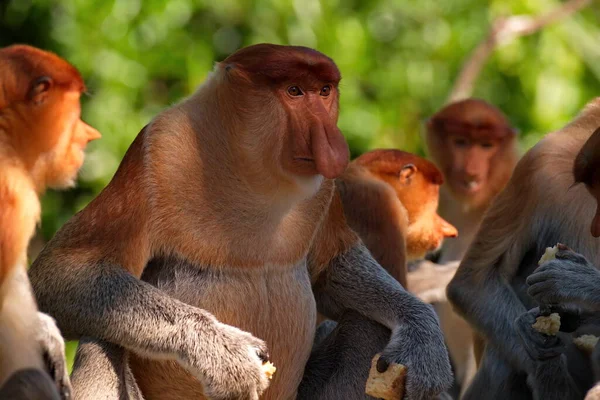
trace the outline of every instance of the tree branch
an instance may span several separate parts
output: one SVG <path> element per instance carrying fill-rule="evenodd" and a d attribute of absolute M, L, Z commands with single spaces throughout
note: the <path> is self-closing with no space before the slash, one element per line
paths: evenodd
<path fill-rule="evenodd" d="M 547 25 L 565 18 L 589 5 L 593 0 L 570 0 L 555 9 L 545 14 L 535 18 L 528 16 L 521 15 L 498 18 L 493 23 L 490 32 L 485 40 L 478 45 L 464 65 L 454 85 L 448 98 L 447 102 L 454 102 L 471 96 L 475 82 L 481 71 L 486 61 L 498 45 L 506 43 L 518 37 L 529 35 L 534 33 L 540 30 Z"/>

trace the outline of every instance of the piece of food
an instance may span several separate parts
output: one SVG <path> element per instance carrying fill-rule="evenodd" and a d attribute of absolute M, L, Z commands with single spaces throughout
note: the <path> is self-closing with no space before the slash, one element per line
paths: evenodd
<path fill-rule="evenodd" d="M 594 335 L 585 334 L 574 339 L 573 338 L 573 342 L 579 349 L 588 353 L 591 353 L 594 349 L 599 339 L 600 338 Z"/>
<path fill-rule="evenodd" d="M 385 372 L 381 373 L 378 372 L 376 366 L 380 356 L 380 354 L 376 354 L 372 361 L 370 372 L 367 380 L 365 393 L 370 396 L 380 399 L 387 400 L 401 400 L 404 395 L 404 388 L 407 370 L 406 366 L 399 364 L 390 364 L 388 368 Z"/>
<path fill-rule="evenodd" d="M 262 367 L 264 372 L 268 379 L 272 379 L 273 374 L 276 372 L 276 368 L 270 361 L 266 361 L 268 362 L 263 363 Z"/>
<path fill-rule="evenodd" d="M 555 335 L 559 331 L 560 325 L 560 315 L 557 313 L 553 313 L 548 316 L 541 316 L 536 318 L 536 322 L 532 326 L 535 330 L 541 333 L 548 335 Z"/>
<path fill-rule="evenodd" d="M 554 247 L 547 247 L 544 254 L 542 256 L 538 262 L 538 265 L 540 265 L 547 261 L 549 261 L 555 258 L 555 256 L 558 251 L 559 250 L 557 246 L 552 246 Z"/>

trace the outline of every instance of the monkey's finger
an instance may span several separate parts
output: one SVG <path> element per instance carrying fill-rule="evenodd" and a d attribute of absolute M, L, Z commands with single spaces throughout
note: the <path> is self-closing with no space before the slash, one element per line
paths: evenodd
<path fill-rule="evenodd" d="M 570 247 L 566 245 L 561 243 L 557 243 L 557 247 L 559 251 L 573 251 Z"/>
<path fill-rule="evenodd" d="M 386 372 L 389 367 L 389 361 L 388 361 L 381 356 L 378 360 L 376 366 L 378 372 L 381 373 Z"/>
<path fill-rule="evenodd" d="M 258 356 L 262 362 L 268 362 L 270 358 L 270 355 L 268 350 L 265 345 L 260 347 L 256 348 L 256 352 Z"/>
<path fill-rule="evenodd" d="M 543 269 L 544 270 L 538 271 L 537 271 L 533 273 L 527 277 L 526 282 L 529 286 L 531 286 L 535 284 L 545 282 L 551 280 L 554 276 L 554 272 Z M 541 267 L 539 268 L 543 268 L 545 267 Z"/>
<path fill-rule="evenodd" d="M 530 286 L 527 291 L 528 295 L 534 298 L 537 302 L 542 304 L 547 303 L 556 303 L 554 294 L 554 284 L 549 282 L 539 282 L 541 283 L 536 283 Z"/>
<path fill-rule="evenodd" d="M 570 261 L 574 263 L 579 264 L 587 265 L 588 263 L 586 258 L 582 255 L 571 250 L 560 250 L 555 254 L 555 258 L 557 259 Z"/>

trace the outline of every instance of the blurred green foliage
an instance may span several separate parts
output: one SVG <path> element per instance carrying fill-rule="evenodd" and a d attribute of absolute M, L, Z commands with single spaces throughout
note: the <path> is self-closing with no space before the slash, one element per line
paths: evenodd
<path fill-rule="evenodd" d="M 332 57 L 342 71 L 340 126 L 350 144 L 353 156 L 375 147 L 395 147 L 423 154 L 421 135 L 422 122 L 444 104 L 462 64 L 471 52 L 485 37 L 494 18 L 516 14 L 539 14 L 560 5 L 556 0 L 217 0 L 2 0 L 0 4 L 0 46 L 21 42 L 52 50 L 77 65 L 86 80 L 90 95 L 83 98 L 83 118 L 102 132 L 104 138 L 91 144 L 77 189 L 66 192 L 48 192 L 43 200 L 42 234 L 47 240 L 70 217 L 89 202 L 110 180 L 127 148 L 143 126 L 162 109 L 191 93 L 205 78 L 213 65 L 240 47 L 261 42 L 311 46 Z M 499 106 L 520 130 L 523 150 L 529 148 L 546 132 L 559 128 L 575 115 L 584 104 L 600 92 L 600 23 L 600 7 L 596 3 L 583 11 L 530 36 L 513 41 L 499 48 L 488 61 L 478 80 L 474 94 Z"/>

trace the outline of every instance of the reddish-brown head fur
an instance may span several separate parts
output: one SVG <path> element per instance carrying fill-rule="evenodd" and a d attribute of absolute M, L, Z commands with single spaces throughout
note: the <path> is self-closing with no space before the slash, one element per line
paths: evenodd
<path fill-rule="evenodd" d="M 234 95 L 236 114 L 243 116 L 242 126 L 257 133 L 256 140 L 265 140 L 260 149 L 271 158 L 276 157 L 277 168 L 293 176 L 314 176 L 319 174 L 327 178 L 335 178 L 344 171 L 349 161 L 349 152 L 347 144 L 337 125 L 339 101 L 338 84 L 341 78 L 339 70 L 332 60 L 319 52 L 305 47 L 261 44 L 240 49 L 218 65 L 226 75 L 224 82 L 231 85 Z M 265 116 L 271 117 L 265 122 Z"/>
<path fill-rule="evenodd" d="M 462 201 L 474 207 L 485 206 L 504 186 L 516 161 L 516 133 L 500 110 L 485 101 L 477 99 L 466 99 L 447 106 L 431 117 L 427 124 L 427 147 L 435 163 L 439 166 L 452 193 Z"/>
<path fill-rule="evenodd" d="M 352 162 L 365 168 L 376 178 L 385 182 L 391 186 L 407 211 L 409 221 L 407 240 L 407 251 L 410 258 L 422 257 L 426 252 L 438 248 L 445 237 L 456 237 L 458 233 L 456 228 L 440 217 L 437 213 L 440 186 L 443 182 L 442 174 L 433 163 L 411 153 L 392 149 L 380 149 L 367 152 Z"/>
<path fill-rule="evenodd" d="M 462 136 L 474 141 L 481 140 L 501 140 L 509 136 L 514 136 L 516 132 L 501 111 L 492 105 L 480 99 L 471 98 L 449 104 L 432 116 L 428 122 L 428 127 L 437 134 L 441 136 L 448 136 L 453 135 Z"/>
<path fill-rule="evenodd" d="M 300 46 L 285 46 L 270 44 L 259 44 L 241 49 L 221 62 L 225 69 L 238 68 L 246 72 L 249 79 L 262 85 L 266 84 L 275 86 L 296 80 L 304 82 L 329 83 L 337 85 L 341 79 L 341 75 L 333 60 L 316 50 Z"/>
<path fill-rule="evenodd" d="M 575 159 L 573 170 L 574 179 L 576 183 L 584 183 L 597 202 L 597 210 L 591 224 L 591 232 L 594 237 L 600 237 L 600 128 L 597 128 L 590 138 L 585 142 Z"/>
<path fill-rule="evenodd" d="M 0 50 L 0 142 L 20 159 L 24 167 L 31 175 L 38 190 L 43 190 L 46 186 L 63 187 L 72 185 L 74 177 L 83 162 L 83 150 L 89 141 L 99 138 L 99 133 L 94 129 L 80 120 L 80 95 L 86 88 L 77 69 L 55 54 L 25 45 L 13 45 Z"/>
<path fill-rule="evenodd" d="M 3 75 L 1 82 L 3 89 L 0 93 L 0 110 L 15 102 L 26 101 L 34 80 L 44 77 L 51 77 L 55 86 L 62 88 L 66 92 L 73 91 L 83 93 L 86 89 L 84 82 L 78 70 L 66 61 L 53 53 L 25 45 L 13 45 L 0 50 L 0 69 Z"/>

